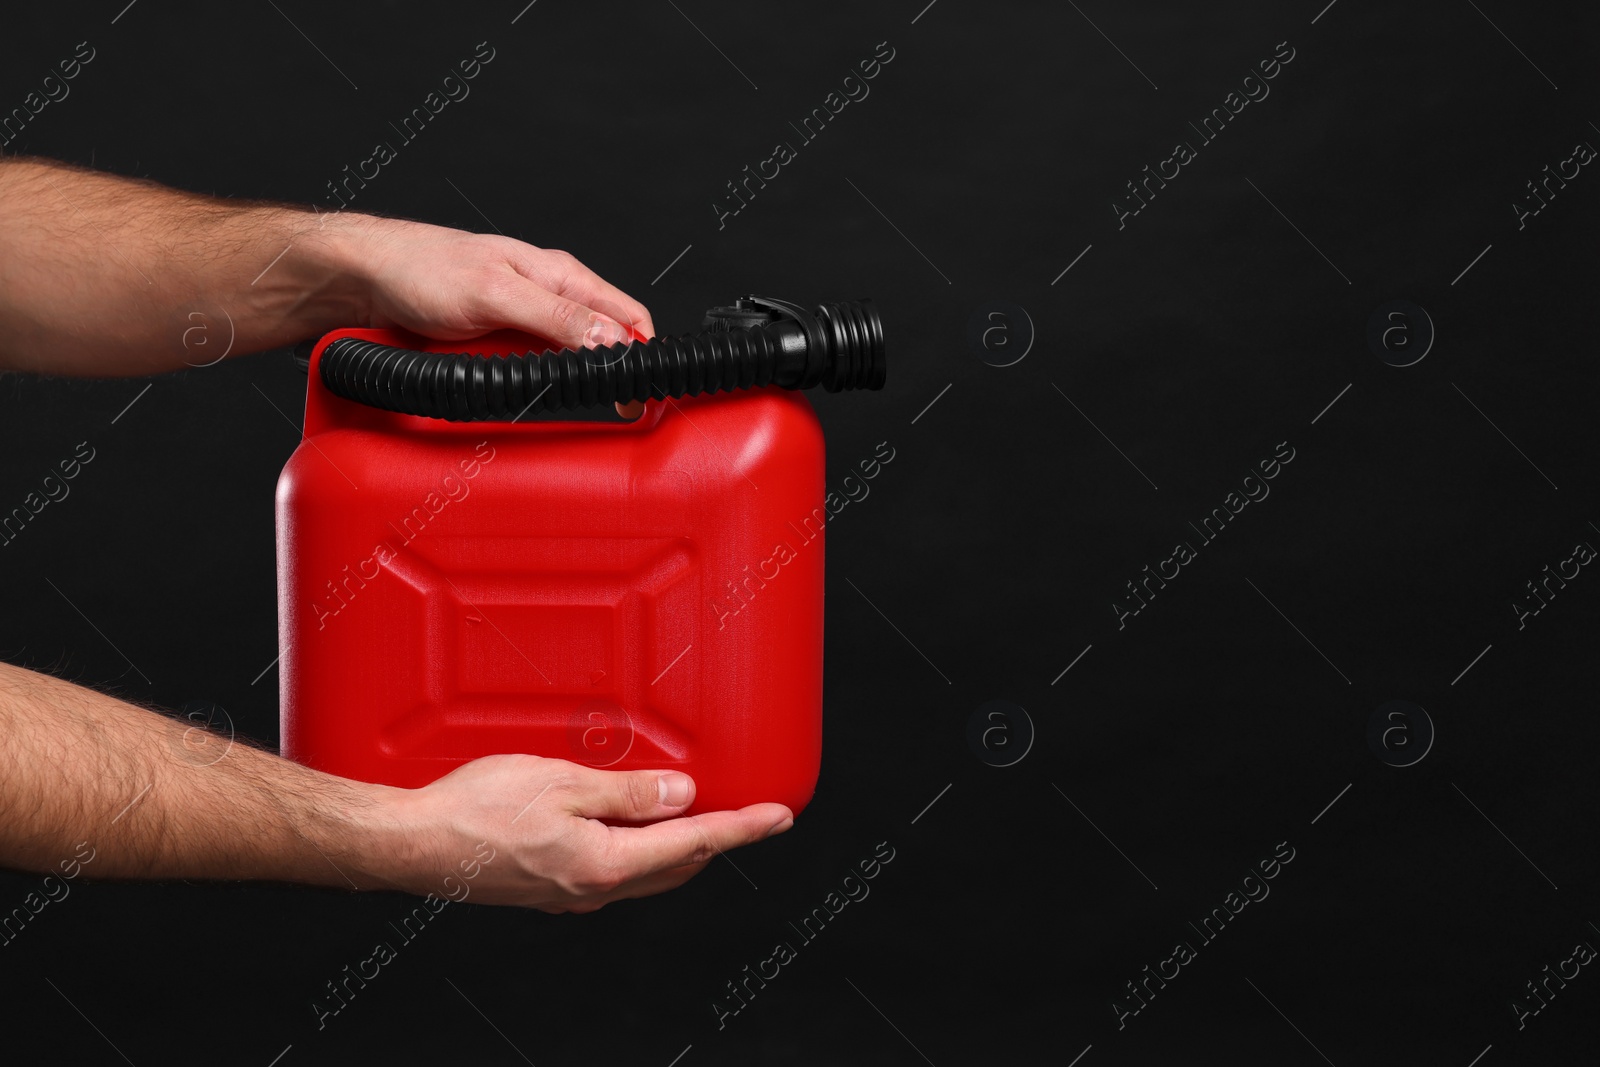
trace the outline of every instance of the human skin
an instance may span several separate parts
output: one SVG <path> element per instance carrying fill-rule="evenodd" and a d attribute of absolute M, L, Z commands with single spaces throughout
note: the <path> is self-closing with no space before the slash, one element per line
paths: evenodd
<path fill-rule="evenodd" d="M 441 340 L 464 340 L 501 328 L 520 329 L 574 349 L 626 340 L 625 324 L 653 337 L 649 311 L 564 251 L 541 249 L 500 235 L 480 235 L 404 220 L 207 197 L 40 160 L 0 159 L 0 359 L 0 369 L 83 376 L 149 375 L 191 366 L 197 361 L 183 339 L 196 322 L 188 316 L 226 310 L 235 328 L 234 355 L 284 347 L 343 326 L 402 327 Z"/>
<path fill-rule="evenodd" d="M 790 809 L 774 803 L 684 817 L 695 793 L 692 778 L 676 771 L 605 771 L 527 754 L 479 758 L 421 789 L 403 789 L 339 779 L 163 714 L 42 674 L 0 662 L 0 866 L 51 872 L 84 841 L 94 848 L 90 877 L 253 879 L 427 894 L 475 861 L 472 900 L 574 913 L 675 888 L 720 853 L 783 832 L 793 824 Z M 144 376 L 196 365 L 185 336 L 200 315 L 224 308 L 234 331 L 230 357 L 286 346 L 342 326 L 398 326 L 441 340 L 465 340 L 501 328 L 521 330 L 576 349 L 655 333 L 647 310 L 565 252 L 403 220 L 206 197 L 39 160 L 0 159 L 0 370 L 74 376 Z"/>

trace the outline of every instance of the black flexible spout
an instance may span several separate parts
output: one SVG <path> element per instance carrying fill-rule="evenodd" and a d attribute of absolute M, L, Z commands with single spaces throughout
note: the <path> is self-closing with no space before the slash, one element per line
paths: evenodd
<path fill-rule="evenodd" d="M 794 389 L 822 386 L 830 392 L 857 388 L 882 389 L 887 374 L 881 319 L 869 300 L 820 305 L 811 311 L 785 301 L 753 296 L 707 312 L 704 332 L 584 350 L 492 356 L 428 353 L 349 338 L 334 339 L 324 350 L 319 364 L 323 382 L 333 394 L 390 411 L 457 421 L 512 420 L 537 411 L 578 409 L 659 397 L 679 397 L 770 385 Z"/>

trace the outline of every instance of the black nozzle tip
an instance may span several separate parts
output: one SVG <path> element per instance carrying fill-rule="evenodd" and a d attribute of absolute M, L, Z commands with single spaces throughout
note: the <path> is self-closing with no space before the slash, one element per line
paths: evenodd
<path fill-rule="evenodd" d="M 882 389 L 886 381 L 886 356 L 882 321 L 871 299 L 860 300 L 820 305 L 815 313 L 829 336 L 829 356 L 822 383 L 828 391 L 835 392 L 847 389 Z"/>

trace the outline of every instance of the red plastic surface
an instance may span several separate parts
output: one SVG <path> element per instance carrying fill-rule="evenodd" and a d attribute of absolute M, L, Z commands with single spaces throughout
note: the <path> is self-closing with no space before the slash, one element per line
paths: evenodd
<path fill-rule="evenodd" d="M 381 411 L 328 394 L 318 375 L 322 349 L 337 336 L 355 336 L 405 347 L 492 354 L 550 347 L 537 339 L 507 332 L 467 342 L 430 342 L 401 330 L 344 330 L 323 339 L 312 355 L 304 438 L 278 480 L 277 509 L 282 749 L 288 758 L 343 777 L 409 787 L 424 785 L 473 757 L 518 751 L 616 769 L 676 768 L 695 777 L 697 812 L 776 800 L 799 812 L 812 794 L 820 764 L 824 564 L 824 442 L 816 417 L 805 395 L 776 387 L 649 403 L 636 422 L 454 423 Z"/>

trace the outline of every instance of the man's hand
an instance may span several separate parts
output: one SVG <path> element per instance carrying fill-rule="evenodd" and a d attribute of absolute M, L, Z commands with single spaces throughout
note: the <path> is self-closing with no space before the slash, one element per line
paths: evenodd
<path fill-rule="evenodd" d="M 647 308 L 597 275 L 568 252 L 538 248 L 504 236 L 472 234 L 416 222 L 357 216 L 334 223 L 335 241 L 343 246 L 338 258 L 352 262 L 351 270 L 368 280 L 366 308 L 352 325 L 379 327 L 397 326 L 440 340 L 465 340 L 499 329 L 521 330 L 570 349 L 589 348 L 631 340 L 630 329 L 647 339 L 655 335 Z M 636 418 L 643 410 L 642 401 L 615 405 L 624 418 Z"/>
<path fill-rule="evenodd" d="M 648 338 L 655 334 L 648 310 L 565 252 L 541 249 L 504 236 L 472 234 L 417 222 L 259 202 L 218 199 L 42 160 L 7 158 L 0 163 L 0 369 L 92 376 L 144 375 L 209 364 L 224 350 L 232 356 L 288 346 L 344 326 L 400 326 L 440 340 L 465 340 L 501 328 L 519 329 L 572 349 L 625 340 L 629 326 Z"/>
<path fill-rule="evenodd" d="M 670 771 L 612 772 L 526 755 L 498 755 L 476 760 L 421 789 L 404 789 L 340 779 L 79 686 L 0 662 L 0 866 L 49 872 L 74 855 L 92 854 L 89 877 L 275 880 L 363 890 L 391 889 L 438 894 L 450 875 L 460 881 L 463 861 L 481 863 L 469 886 L 472 901 L 535 907 L 550 912 L 594 910 L 612 901 L 666 891 L 687 881 L 718 853 L 781 833 L 793 823 L 789 809 L 776 803 L 682 817 L 695 792 L 689 776 Z"/>
<path fill-rule="evenodd" d="M 353 325 L 400 326 L 425 336 L 446 340 L 469 339 L 500 328 L 522 330 L 573 349 L 617 343 L 629 339 L 628 326 L 649 338 L 655 331 L 646 307 L 608 283 L 567 252 L 539 248 L 502 236 L 469 234 L 445 228 L 400 220 L 360 218 L 347 231 L 368 262 L 362 272 L 372 280 L 368 321 Z"/>
<path fill-rule="evenodd" d="M 788 808 L 770 803 L 688 817 L 681 817 L 696 792 L 690 776 L 674 771 L 605 772 L 560 760 L 521 755 L 479 758 L 420 790 L 393 791 L 385 814 L 422 856 L 391 872 L 381 865 L 375 874 L 415 893 L 437 892 L 441 874 L 449 874 L 484 841 L 496 851 L 471 884 L 471 899 L 483 903 L 531 906 L 547 912 L 590 912 L 616 900 L 652 895 L 683 885 L 719 853 L 786 831 L 794 822 Z M 609 825 L 602 821 L 651 825 Z"/>

